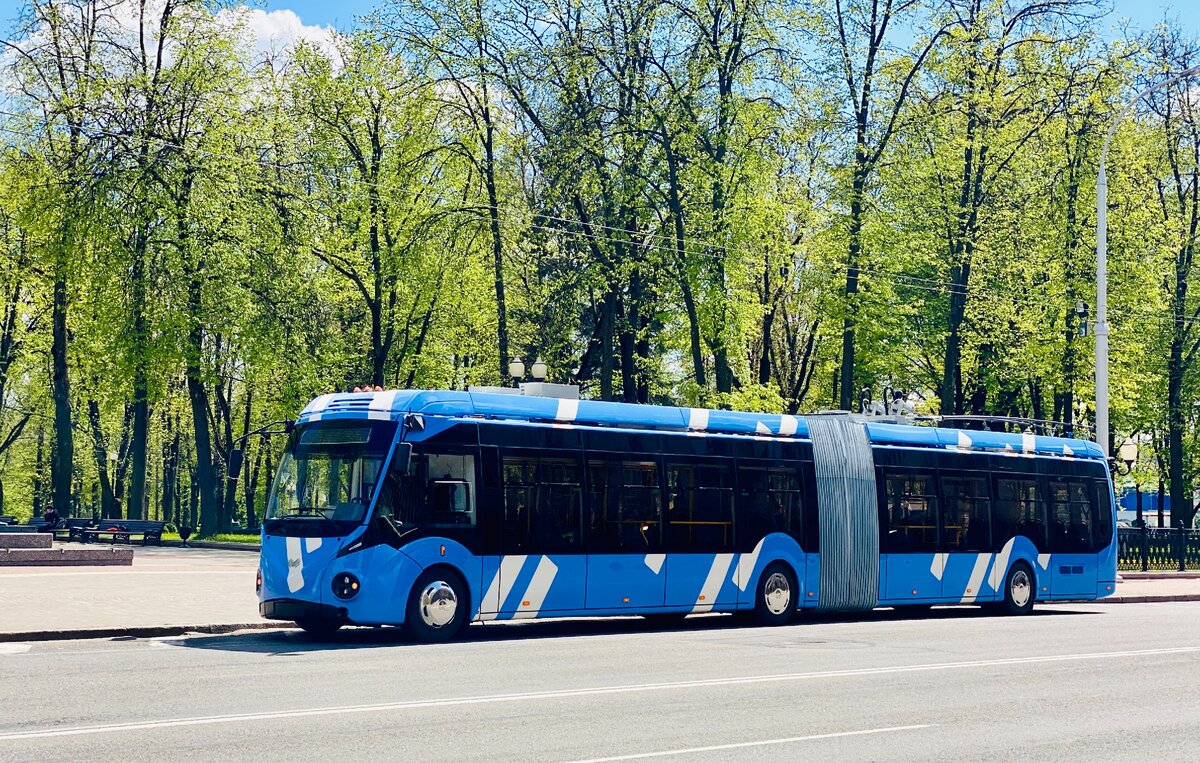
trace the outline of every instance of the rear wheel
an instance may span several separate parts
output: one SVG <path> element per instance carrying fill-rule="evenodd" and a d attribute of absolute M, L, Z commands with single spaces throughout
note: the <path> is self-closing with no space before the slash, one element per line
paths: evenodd
<path fill-rule="evenodd" d="M 314 617 L 309 618 L 302 618 L 295 621 L 297 626 L 301 628 L 304 632 L 312 636 L 320 638 L 326 638 L 332 636 L 336 631 L 340 629 L 343 623 L 340 621 L 326 618 Z"/>
<path fill-rule="evenodd" d="M 448 642 L 457 636 L 468 620 L 469 598 L 466 586 L 459 574 L 446 568 L 433 568 L 424 572 L 417 580 L 410 593 L 407 607 L 405 623 L 408 631 L 415 640 L 426 642 Z"/>
<path fill-rule="evenodd" d="M 1003 611 L 1009 614 L 1018 615 L 1027 614 L 1033 610 L 1035 595 L 1035 582 L 1033 573 L 1028 564 L 1022 561 L 1018 561 L 1012 565 L 1006 578 L 1004 593 Z"/>
<path fill-rule="evenodd" d="M 795 611 L 797 603 L 797 587 L 794 574 L 788 566 L 780 562 L 774 562 L 766 567 L 759 579 L 754 613 L 757 621 L 764 625 L 780 625 L 786 623 Z"/>

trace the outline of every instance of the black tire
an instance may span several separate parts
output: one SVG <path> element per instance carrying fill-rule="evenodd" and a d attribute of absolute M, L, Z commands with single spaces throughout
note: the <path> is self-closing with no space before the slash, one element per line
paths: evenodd
<path fill-rule="evenodd" d="M 453 640 L 467 623 L 471 606 L 467 587 L 461 576 L 447 567 L 433 567 L 420 574 L 410 593 L 406 607 L 405 628 L 413 640 L 426 643 L 438 643 Z"/>
<path fill-rule="evenodd" d="M 659 613 L 647 613 L 641 615 L 649 624 L 657 628 L 672 628 L 677 626 L 683 622 L 688 613 L 680 612 L 669 612 L 663 613 Z"/>
<path fill-rule="evenodd" d="M 760 625 L 775 626 L 785 624 L 793 615 L 799 602 L 799 592 L 794 574 L 789 566 L 781 562 L 773 562 L 765 568 L 760 577 L 757 585 L 754 614 L 755 619 Z"/>
<path fill-rule="evenodd" d="M 304 618 L 296 620 L 296 625 L 309 635 L 318 638 L 327 638 L 332 636 L 344 624 L 340 621 L 326 618 Z"/>
<path fill-rule="evenodd" d="M 1004 587 L 1004 599 L 1001 609 L 1004 613 L 1012 615 L 1022 615 L 1029 614 L 1033 609 L 1036 596 L 1036 579 L 1030 566 L 1025 561 L 1018 561 L 1012 565 L 1006 577 Z"/>

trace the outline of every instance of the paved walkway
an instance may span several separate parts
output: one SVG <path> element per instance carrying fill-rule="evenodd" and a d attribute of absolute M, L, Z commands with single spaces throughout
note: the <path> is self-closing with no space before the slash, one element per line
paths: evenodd
<path fill-rule="evenodd" d="M 260 623 L 254 586 L 259 554 L 245 551 L 135 546 L 134 564 L 128 567 L 0 567 L 0 635 L 33 632 L 89 631 Z"/>
<path fill-rule="evenodd" d="M 132 567 L 0 567 L 0 640 L 18 638 L 17 634 L 40 634 L 41 639 L 73 635 L 117 635 L 123 632 L 151 635 L 150 629 L 228 629 L 234 626 L 269 627 L 269 622 L 259 619 L 254 584 L 259 555 L 250 551 L 138 546 Z M 1200 572 L 1183 573 L 1123 573 L 1116 595 L 1105 602 L 1200 601 Z"/>

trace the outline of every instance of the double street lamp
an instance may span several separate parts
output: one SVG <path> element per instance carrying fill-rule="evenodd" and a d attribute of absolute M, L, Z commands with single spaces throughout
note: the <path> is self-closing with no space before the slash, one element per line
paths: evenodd
<path fill-rule="evenodd" d="M 1097 314 L 1095 330 L 1096 440 L 1105 456 L 1109 456 L 1109 382 L 1108 378 L 1109 330 L 1107 319 L 1107 186 L 1105 167 L 1109 145 L 1119 124 L 1133 109 L 1140 100 L 1150 94 L 1200 72 L 1200 66 L 1194 66 L 1142 91 L 1127 101 L 1110 126 L 1102 148 L 1097 184 Z"/>

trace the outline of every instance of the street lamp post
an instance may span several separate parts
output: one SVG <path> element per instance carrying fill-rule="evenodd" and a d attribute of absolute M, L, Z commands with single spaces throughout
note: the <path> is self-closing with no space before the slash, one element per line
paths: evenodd
<path fill-rule="evenodd" d="M 1108 379 L 1109 331 L 1107 320 L 1107 199 L 1106 162 L 1109 145 L 1118 126 L 1142 98 L 1154 92 L 1200 72 L 1200 66 L 1194 66 L 1155 85 L 1142 91 L 1127 101 L 1110 126 L 1103 144 L 1097 181 L 1097 248 L 1096 252 L 1097 280 L 1097 315 L 1095 331 L 1096 440 L 1105 456 L 1109 455 L 1109 383 Z"/>

